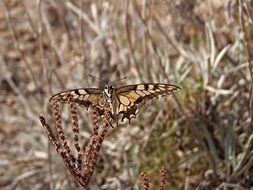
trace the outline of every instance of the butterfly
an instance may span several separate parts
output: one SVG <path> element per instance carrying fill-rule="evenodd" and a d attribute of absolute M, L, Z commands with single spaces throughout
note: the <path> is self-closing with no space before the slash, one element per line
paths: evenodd
<path fill-rule="evenodd" d="M 75 102 L 80 106 L 84 107 L 88 109 L 91 105 L 95 105 L 97 110 L 100 115 L 104 115 L 104 101 L 108 101 L 109 106 L 110 119 L 115 120 L 118 126 L 118 119 L 119 115 L 122 115 L 122 122 L 126 117 L 129 121 L 133 118 L 136 118 L 139 108 L 142 105 L 147 101 L 157 98 L 160 96 L 169 95 L 181 88 L 173 84 L 159 83 L 145 83 L 130 85 L 115 87 L 112 82 L 105 85 L 103 89 L 101 88 L 82 88 L 64 91 L 54 95 L 50 98 L 50 102 L 51 101 L 55 100 L 62 103 Z"/>

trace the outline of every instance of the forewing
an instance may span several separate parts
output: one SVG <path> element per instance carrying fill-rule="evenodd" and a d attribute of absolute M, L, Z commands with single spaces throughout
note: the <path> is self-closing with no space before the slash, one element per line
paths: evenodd
<path fill-rule="evenodd" d="M 172 94 L 172 93 L 180 88 L 177 86 L 169 84 L 157 83 L 145 83 L 141 84 L 131 85 L 116 88 L 116 93 L 118 101 L 116 112 L 117 115 L 121 113 L 123 114 L 123 115 L 122 119 L 126 118 L 130 119 L 135 117 L 138 112 L 138 107 L 147 101 L 152 99 L 157 98 L 161 95 L 162 96 Z"/>
<path fill-rule="evenodd" d="M 99 103 L 99 97 L 101 96 L 102 90 L 97 88 L 79 88 L 81 89 L 76 89 L 64 91 L 54 95 L 50 98 L 50 101 L 55 100 L 56 100 L 63 103 L 74 102 L 81 106 L 88 108 L 91 104 L 98 105 Z"/>

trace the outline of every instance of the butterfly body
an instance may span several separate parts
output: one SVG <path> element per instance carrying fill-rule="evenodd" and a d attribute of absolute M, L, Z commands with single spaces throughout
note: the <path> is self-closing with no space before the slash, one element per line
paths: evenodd
<path fill-rule="evenodd" d="M 139 107 L 147 101 L 152 99 L 157 98 L 161 95 L 162 96 L 171 94 L 175 91 L 181 88 L 172 84 L 160 83 L 144 83 L 132 85 L 128 85 L 119 87 L 115 87 L 109 82 L 103 89 L 97 88 L 83 88 L 70 90 L 58 93 L 51 97 L 49 101 L 56 100 L 65 103 L 74 102 L 83 107 L 89 108 L 91 105 L 95 105 L 100 115 L 104 115 L 104 101 L 107 101 L 109 105 L 110 115 L 111 119 L 117 122 L 118 118 L 121 113 L 122 116 L 122 122 L 126 117 L 130 123 L 131 118 L 135 118 L 138 111 Z"/>
<path fill-rule="evenodd" d="M 113 115 L 115 114 L 115 110 L 117 105 L 113 102 L 113 100 L 116 96 L 116 94 L 114 86 L 113 86 L 109 84 L 107 86 L 106 84 L 102 93 L 106 101 L 108 101 L 110 108 L 112 116 Z"/>

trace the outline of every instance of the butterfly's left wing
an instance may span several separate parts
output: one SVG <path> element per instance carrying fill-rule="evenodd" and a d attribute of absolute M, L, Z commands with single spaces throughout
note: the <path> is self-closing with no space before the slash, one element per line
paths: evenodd
<path fill-rule="evenodd" d="M 129 85 L 116 88 L 116 94 L 118 103 L 117 106 L 116 111 L 116 115 L 123 114 L 122 119 L 126 118 L 130 120 L 131 118 L 135 118 L 137 113 L 138 113 L 138 107 L 147 101 L 152 99 L 157 98 L 161 95 L 162 96 L 171 94 L 175 91 L 181 88 L 178 88 L 180 87 L 171 84 L 155 83 L 141 83 L 143 84 Z"/>
<path fill-rule="evenodd" d="M 99 106 L 99 99 L 102 93 L 102 90 L 98 88 L 79 88 L 81 89 L 76 89 L 64 91 L 54 95 L 50 98 L 50 103 L 52 100 L 56 100 L 63 103 L 74 102 L 81 106 L 86 108 L 88 109 L 92 104 L 98 106 Z"/>

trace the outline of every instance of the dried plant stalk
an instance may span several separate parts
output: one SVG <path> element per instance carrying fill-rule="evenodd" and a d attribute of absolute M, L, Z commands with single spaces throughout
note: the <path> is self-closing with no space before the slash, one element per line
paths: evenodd
<path fill-rule="evenodd" d="M 61 156 L 63 160 L 65 165 L 71 173 L 76 180 L 82 185 L 84 186 L 86 184 L 82 182 L 85 181 L 82 179 L 85 179 L 81 173 L 77 171 L 72 162 L 72 161 L 68 155 L 67 151 L 66 150 L 62 145 L 60 140 L 56 138 L 56 137 L 53 133 L 50 127 L 47 123 L 45 119 L 41 114 L 39 118 L 41 123 L 44 128 L 49 139 L 51 141 L 59 155 Z M 58 132 L 57 135 L 59 135 Z"/>
<path fill-rule="evenodd" d="M 44 117 L 42 116 L 44 115 L 40 115 L 39 118 L 40 121 L 45 130 L 46 134 L 47 135 L 49 139 L 52 143 L 55 149 L 59 154 L 61 147 L 61 146 L 54 135 L 50 127 L 47 123 Z"/>
<path fill-rule="evenodd" d="M 162 167 L 160 171 L 160 177 L 159 188 L 157 189 L 162 190 L 166 189 L 165 188 L 166 180 L 167 172 L 165 168 L 166 167 Z M 148 190 L 150 187 L 150 183 L 148 177 L 148 175 L 146 173 L 142 172 L 141 175 L 142 180 L 142 184 L 143 190 Z"/>
<path fill-rule="evenodd" d="M 109 109 L 109 105 L 107 101 L 105 101 L 104 108 L 104 124 L 100 133 L 99 134 L 98 118 L 99 114 L 98 114 L 96 106 L 92 106 L 92 115 L 93 133 L 87 146 L 81 149 L 80 142 L 80 132 L 78 123 L 77 110 L 76 103 L 69 101 L 69 108 L 71 116 L 73 136 L 74 142 L 74 147 L 77 153 L 76 157 L 71 153 L 71 149 L 68 143 L 67 138 L 63 130 L 61 116 L 59 109 L 59 105 L 57 100 L 52 100 L 52 104 L 53 116 L 55 120 L 56 135 L 53 134 L 53 132 L 42 115 L 39 118 L 41 123 L 44 128 L 49 139 L 53 143 L 54 147 L 63 160 L 65 165 L 68 169 L 77 182 L 85 188 L 89 182 L 92 175 L 94 171 L 97 161 L 99 157 L 99 152 L 102 146 L 103 141 L 107 133 L 109 125 L 110 120 Z"/>
<path fill-rule="evenodd" d="M 105 101 L 104 108 L 104 124 L 100 133 L 98 131 L 98 114 L 95 106 L 92 106 L 93 122 L 93 135 L 90 142 L 86 148 L 85 153 L 85 159 L 84 164 L 85 162 L 85 167 L 84 167 L 86 172 L 91 175 L 93 172 L 95 168 L 96 163 L 99 157 L 99 153 L 105 136 L 107 133 L 109 125 L 110 120 L 109 109 L 109 105 L 107 101 Z"/>
<path fill-rule="evenodd" d="M 166 179 L 167 172 L 164 166 L 163 166 L 160 171 L 160 177 L 159 190 L 164 190 L 165 189 Z"/>
<path fill-rule="evenodd" d="M 93 131 L 93 135 L 98 135 L 98 128 L 99 130 L 98 123 L 98 113 L 96 107 L 97 106 L 93 104 L 91 107 L 92 113 L 92 119 Z"/>
<path fill-rule="evenodd" d="M 81 171 L 82 159 L 81 160 L 83 153 L 82 155 L 80 144 L 79 132 L 80 133 L 79 129 L 77 113 L 77 108 L 75 103 L 74 102 L 70 102 L 69 105 L 69 109 L 71 114 L 72 124 L 73 136 L 74 142 L 74 146 L 76 150 L 77 153 L 76 166 L 79 171 Z"/>
<path fill-rule="evenodd" d="M 142 172 L 141 174 L 142 182 L 143 190 L 148 190 L 150 186 L 149 187 L 149 182 L 148 175 L 146 173 Z"/>
<path fill-rule="evenodd" d="M 72 166 L 75 162 L 76 161 L 74 157 L 71 153 L 71 150 L 66 139 L 66 137 L 63 131 L 62 125 L 60 112 L 59 109 L 59 105 L 57 101 L 55 100 L 53 100 L 52 103 L 53 115 L 55 120 L 57 133 L 61 142 L 65 152 L 66 152 L 67 159 L 72 161 Z"/>

